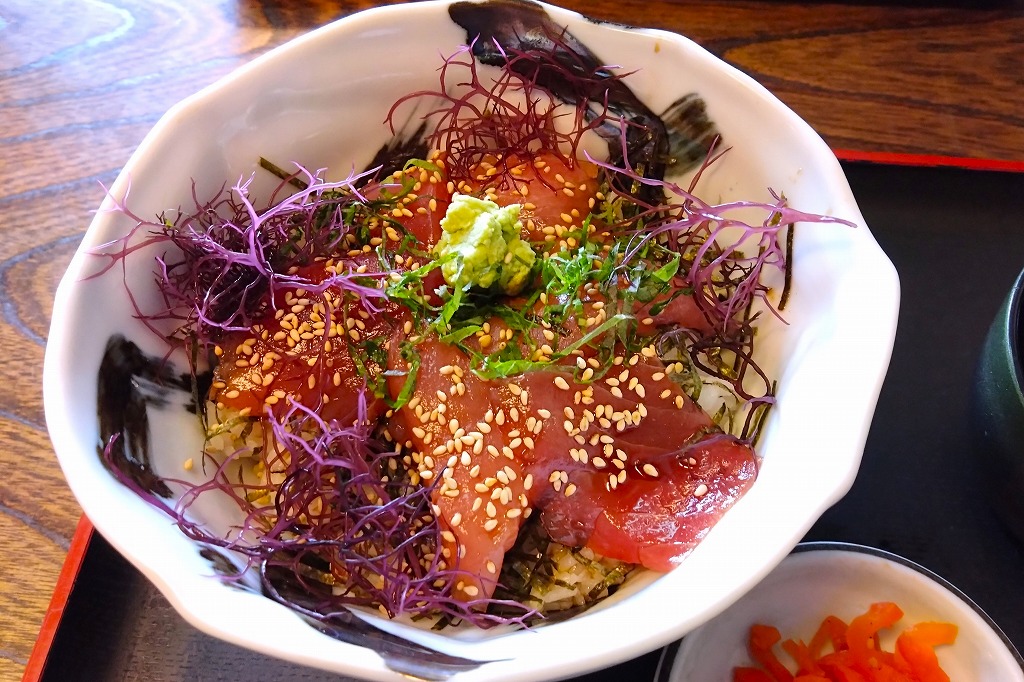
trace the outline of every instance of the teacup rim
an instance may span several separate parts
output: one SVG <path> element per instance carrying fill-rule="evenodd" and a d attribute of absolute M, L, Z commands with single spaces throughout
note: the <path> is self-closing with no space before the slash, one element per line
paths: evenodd
<path fill-rule="evenodd" d="M 1023 268 L 1016 278 L 1011 290 L 1005 326 L 1009 355 L 1009 362 L 1018 394 L 1024 402 L 1024 358 L 1021 354 L 1021 334 L 1024 330 L 1024 320 L 1021 316 L 1024 303 L 1024 270 Z"/>

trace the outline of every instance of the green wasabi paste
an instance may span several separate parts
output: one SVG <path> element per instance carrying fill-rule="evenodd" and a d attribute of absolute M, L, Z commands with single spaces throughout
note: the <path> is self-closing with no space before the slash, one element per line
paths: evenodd
<path fill-rule="evenodd" d="M 487 289 L 496 287 L 503 293 L 511 295 L 519 293 L 527 282 L 536 257 L 530 245 L 519 237 L 522 227 L 519 217 L 521 207 L 518 203 L 503 207 L 489 200 L 455 193 L 445 216 L 440 223 L 443 233 L 435 249 L 445 281 L 454 288 L 478 287 Z"/>

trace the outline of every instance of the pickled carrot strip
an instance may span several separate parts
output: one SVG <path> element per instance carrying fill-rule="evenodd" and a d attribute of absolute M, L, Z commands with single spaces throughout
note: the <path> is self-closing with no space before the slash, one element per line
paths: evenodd
<path fill-rule="evenodd" d="M 948 675 L 940 668 L 934 647 L 953 644 L 959 631 L 955 624 L 936 622 L 923 622 L 908 628 L 898 636 L 894 652 L 884 651 L 879 644 L 879 633 L 894 626 L 903 616 L 903 611 L 893 602 L 879 602 L 872 605 L 847 625 L 833 614 L 825 617 L 808 646 L 801 640 L 789 639 L 782 641 L 781 647 L 793 661 L 797 670 L 796 676 L 778 659 L 773 649 L 781 640 L 781 634 L 776 627 L 760 624 L 751 625 L 748 647 L 751 656 L 762 668 L 740 667 L 734 668 L 733 682 L 950 682 Z M 826 645 L 831 645 L 832 651 L 823 654 Z"/>
<path fill-rule="evenodd" d="M 935 646 L 951 644 L 957 636 L 957 626 L 947 623 L 926 622 L 918 624 L 901 633 L 896 642 L 896 655 L 905 662 L 913 676 L 922 682 L 949 682 L 950 678 L 940 667 L 934 650 Z"/>
<path fill-rule="evenodd" d="M 822 655 L 822 649 L 826 643 L 831 643 L 833 650 L 838 651 L 846 649 L 846 633 L 848 626 L 844 621 L 833 615 L 829 615 L 822 622 L 809 645 L 810 655 L 816 659 Z"/>
<path fill-rule="evenodd" d="M 891 627 L 904 615 L 902 611 L 896 604 L 889 602 L 881 602 L 870 605 L 868 611 L 852 620 L 846 634 L 848 648 L 853 657 L 856 668 L 862 672 L 879 668 L 880 664 L 879 650 L 877 636 L 879 631 Z"/>
<path fill-rule="evenodd" d="M 797 670 L 798 676 L 815 675 L 820 675 L 822 672 L 815 659 L 811 654 L 809 647 L 803 641 L 790 639 L 782 642 L 781 647 L 794 661 L 797 665 Z"/>
<path fill-rule="evenodd" d="M 751 628 L 748 646 L 750 654 L 755 661 L 765 668 L 776 682 L 793 682 L 793 675 L 779 661 L 772 650 L 775 644 L 781 640 L 781 635 L 776 627 L 755 624 Z"/>

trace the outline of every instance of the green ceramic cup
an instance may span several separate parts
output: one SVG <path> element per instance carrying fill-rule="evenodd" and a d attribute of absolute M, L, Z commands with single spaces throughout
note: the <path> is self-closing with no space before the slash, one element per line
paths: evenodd
<path fill-rule="evenodd" d="M 988 497 L 1011 532 L 1024 543 L 1024 365 L 1024 338 L 1024 271 L 1017 278 L 989 329 L 977 366 L 972 398 L 972 414 L 982 465 L 991 487 Z"/>

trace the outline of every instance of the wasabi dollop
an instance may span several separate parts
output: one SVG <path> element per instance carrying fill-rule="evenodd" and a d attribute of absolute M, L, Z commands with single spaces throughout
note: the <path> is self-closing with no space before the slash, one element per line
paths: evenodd
<path fill-rule="evenodd" d="M 519 217 L 521 206 L 517 204 L 502 207 L 492 201 L 455 193 L 445 216 L 440 223 L 443 233 L 434 251 L 442 262 L 441 269 L 446 282 L 454 288 L 474 287 L 487 288 L 498 287 L 503 293 L 513 295 L 519 293 L 526 284 L 536 256 L 529 244 L 520 238 L 522 226 Z"/>

